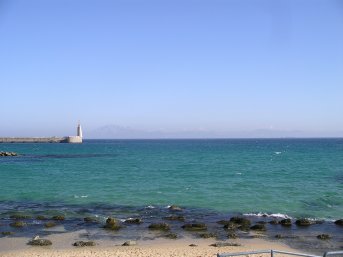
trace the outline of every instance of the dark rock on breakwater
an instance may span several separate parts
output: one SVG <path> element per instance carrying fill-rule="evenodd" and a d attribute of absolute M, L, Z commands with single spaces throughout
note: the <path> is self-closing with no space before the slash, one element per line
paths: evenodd
<path fill-rule="evenodd" d="M 5 157 L 18 156 L 18 154 L 14 152 L 7 152 L 1 151 L 0 153 L 0 157 Z"/>
<path fill-rule="evenodd" d="M 337 220 L 334 222 L 336 225 L 343 226 L 343 219 L 338 219 L 340 220 Z"/>

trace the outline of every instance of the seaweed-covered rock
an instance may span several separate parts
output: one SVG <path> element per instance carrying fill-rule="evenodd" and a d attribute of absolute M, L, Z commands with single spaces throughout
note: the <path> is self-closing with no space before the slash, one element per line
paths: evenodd
<path fill-rule="evenodd" d="M 217 224 L 226 225 L 232 223 L 234 223 L 229 220 L 220 220 L 216 222 Z"/>
<path fill-rule="evenodd" d="M 17 214 L 13 214 L 9 217 L 12 219 L 20 220 L 21 219 L 30 219 L 31 217 L 31 216 L 19 213 L 15 213 Z"/>
<path fill-rule="evenodd" d="M 210 238 L 214 238 L 218 236 L 214 233 L 200 233 L 198 236 L 201 238 L 207 239 Z"/>
<path fill-rule="evenodd" d="M 249 226 L 251 225 L 251 221 L 248 219 L 244 217 L 235 216 L 237 217 L 233 217 L 229 220 L 232 222 L 243 226 Z"/>
<path fill-rule="evenodd" d="M 230 231 L 227 235 L 227 238 L 231 239 L 235 239 L 239 237 L 237 235 L 234 231 Z"/>
<path fill-rule="evenodd" d="M 52 242 L 51 241 L 47 239 L 36 238 L 31 240 L 28 243 L 28 245 L 37 246 L 47 246 L 52 245 Z"/>
<path fill-rule="evenodd" d="M 27 224 L 25 222 L 21 221 L 15 221 L 15 222 L 8 224 L 13 227 L 20 228 L 25 227 Z"/>
<path fill-rule="evenodd" d="M 284 226 L 292 226 L 292 220 L 288 218 L 286 219 L 282 219 L 280 222 L 281 225 Z"/>
<path fill-rule="evenodd" d="M 323 240 L 327 240 L 331 238 L 331 236 L 327 234 L 321 234 L 317 236 L 318 239 Z"/>
<path fill-rule="evenodd" d="M 199 245 L 193 244 L 188 245 L 191 247 L 197 247 Z"/>
<path fill-rule="evenodd" d="M 41 215 L 37 215 L 36 218 L 38 220 L 46 220 L 47 218 L 45 216 Z"/>
<path fill-rule="evenodd" d="M 176 205 L 171 205 L 168 209 L 172 211 L 182 211 L 182 208 Z"/>
<path fill-rule="evenodd" d="M 309 226 L 313 224 L 314 224 L 314 222 L 308 219 L 304 218 L 296 220 L 296 222 L 295 222 L 297 226 Z"/>
<path fill-rule="evenodd" d="M 55 227 L 56 225 L 56 223 L 51 221 L 52 222 L 48 222 L 43 225 L 47 228 Z"/>
<path fill-rule="evenodd" d="M 96 217 L 88 216 L 83 218 L 84 222 L 89 223 L 97 223 L 98 221 Z"/>
<path fill-rule="evenodd" d="M 169 216 L 162 218 L 166 220 L 177 221 L 183 221 L 185 220 L 184 216 L 180 215 L 172 215 L 170 216 Z"/>
<path fill-rule="evenodd" d="M 224 225 L 223 228 L 229 230 L 234 230 L 241 226 L 242 225 L 237 224 L 233 222 L 230 221 Z"/>
<path fill-rule="evenodd" d="M 122 228 L 122 227 L 119 221 L 111 217 L 109 217 L 106 221 L 106 223 L 104 227 L 105 229 L 114 230 L 118 230 Z"/>
<path fill-rule="evenodd" d="M 343 226 L 343 219 L 338 219 L 340 220 L 337 220 L 334 222 L 336 225 Z"/>
<path fill-rule="evenodd" d="M 137 242 L 132 240 L 130 240 L 125 242 L 121 245 L 124 246 L 133 246 L 137 245 Z"/>
<path fill-rule="evenodd" d="M 61 215 L 55 215 L 57 216 L 53 216 L 52 219 L 57 221 L 61 221 L 65 220 L 65 216 Z"/>
<path fill-rule="evenodd" d="M 170 239 L 177 239 L 178 237 L 178 235 L 174 233 L 171 233 L 167 234 L 163 237 Z"/>
<path fill-rule="evenodd" d="M 263 224 L 256 224 L 250 227 L 251 230 L 260 231 L 266 231 L 266 226 Z"/>
<path fill-rule="evenodd" d="M 186 224 L 182 226 L 183 229 L 189 231 L 202 231 L 207 230 L 207 225 L 203 223 L 189 223 L 191 224 Z"/>
<path fill-rule="evenodd" d="M 210 245 L 211 246 L 216 247 L 220 247 L 235 246 L 240 246 L 242 245 L 237 243 L 221 242 L 217 242 Z"/>
<path fill-rule="evenodd" d="M 75 241 L 77 242 L 73 243 L 73 246 L 79 247 L 94 246 L 97 244 L 93 241 Z"/>
<path fill-rule="evenodd" d="M 139 224 L 143 223 L 142 219 L 138 218 L 128 218 L 130 219 L 126 219 L 124 222 L 128 224 Z"/>
<path fill-rule="evenodd" d="M 11 231 L 4 231 L 0 233 L 4 236 L 14 235 L 13 234 L 15 233 Z"/>
<path fill-rule="evenodd" d="M 169 224 L 165 223 L 154 223 L 148 226 L 150 227 L 147 227 L 151 230 L 159 230 L 166 231 L 170 230 L 170 228 Z"/>

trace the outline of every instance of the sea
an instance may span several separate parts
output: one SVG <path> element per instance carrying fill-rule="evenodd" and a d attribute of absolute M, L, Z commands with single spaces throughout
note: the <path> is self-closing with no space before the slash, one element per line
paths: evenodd
<path fill-rule="evenodd" d="M 326 223 L 322 230 L 332 234 L 343 235 L 343 229 L 334 225 L 333 221 L 343 218 L 343 138 L 317 139 L 286 139 L 209 139 L 113 140 L 86 140 L 81 144 L 40 144 L 22 143 L 0 144 L 0 151 L 9 151 L 19 153 L 18 157 L 0 157 L 0 223 L 8 221 L 11 213 L 20 211 L 34 215 L 50 215 L 61 213 L 72 221 L 91 215 L 102 217 L 115 216 L 123 220 L 132 217 L 142 217 L 147 220 L 161 219 L 167 215 L 169 206 L 176 205 L 184 209 L 184 215 L 190 219 L 213 223 L 217 220 L 236 215 L 242 215 L 256 219 L 290 218 L 295 219 L 308 218 Z M 334 248 L 342 242 L 340 238 Z M 294 230 L 290 230 L 292 234 L 299 233 Z M 276 233 L 282 231 L 271 229 Z"/>

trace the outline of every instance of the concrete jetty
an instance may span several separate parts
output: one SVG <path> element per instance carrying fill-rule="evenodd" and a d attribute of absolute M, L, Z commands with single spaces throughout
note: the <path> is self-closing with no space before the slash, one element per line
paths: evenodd
<path fill-rule="evenodd" d="M 77 129 L 77 134 L 76 136 L 56 137 L 0 137 L 0 143 L 82 143 L 83 136 L 82 133 L 82 129 L 80 124 L 78 124 Z"/>

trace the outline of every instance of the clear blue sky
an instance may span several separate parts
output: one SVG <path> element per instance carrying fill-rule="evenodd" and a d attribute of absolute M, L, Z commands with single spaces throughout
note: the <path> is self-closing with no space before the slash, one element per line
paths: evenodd
<path fill-rule="evenodd" d="M 41 135 L 60 135 L 73 134 L 78 120 L 82 122 L 84 129 L 90 131 L 105 125 L 112 124 L 144 130 L 183 131 L 218 131 L 229 136 L 236 131 L 250 131 L 253 137 L 255 130 L 300 131 L 309 135 L 343 136 L 343 0 L 286 0 L 282 1 L 210 0 L 159 0 L 114 0 L 110 1 L 66 0 L 14 0 L 8 1 L 0 0 L 0 136 Z"/>

